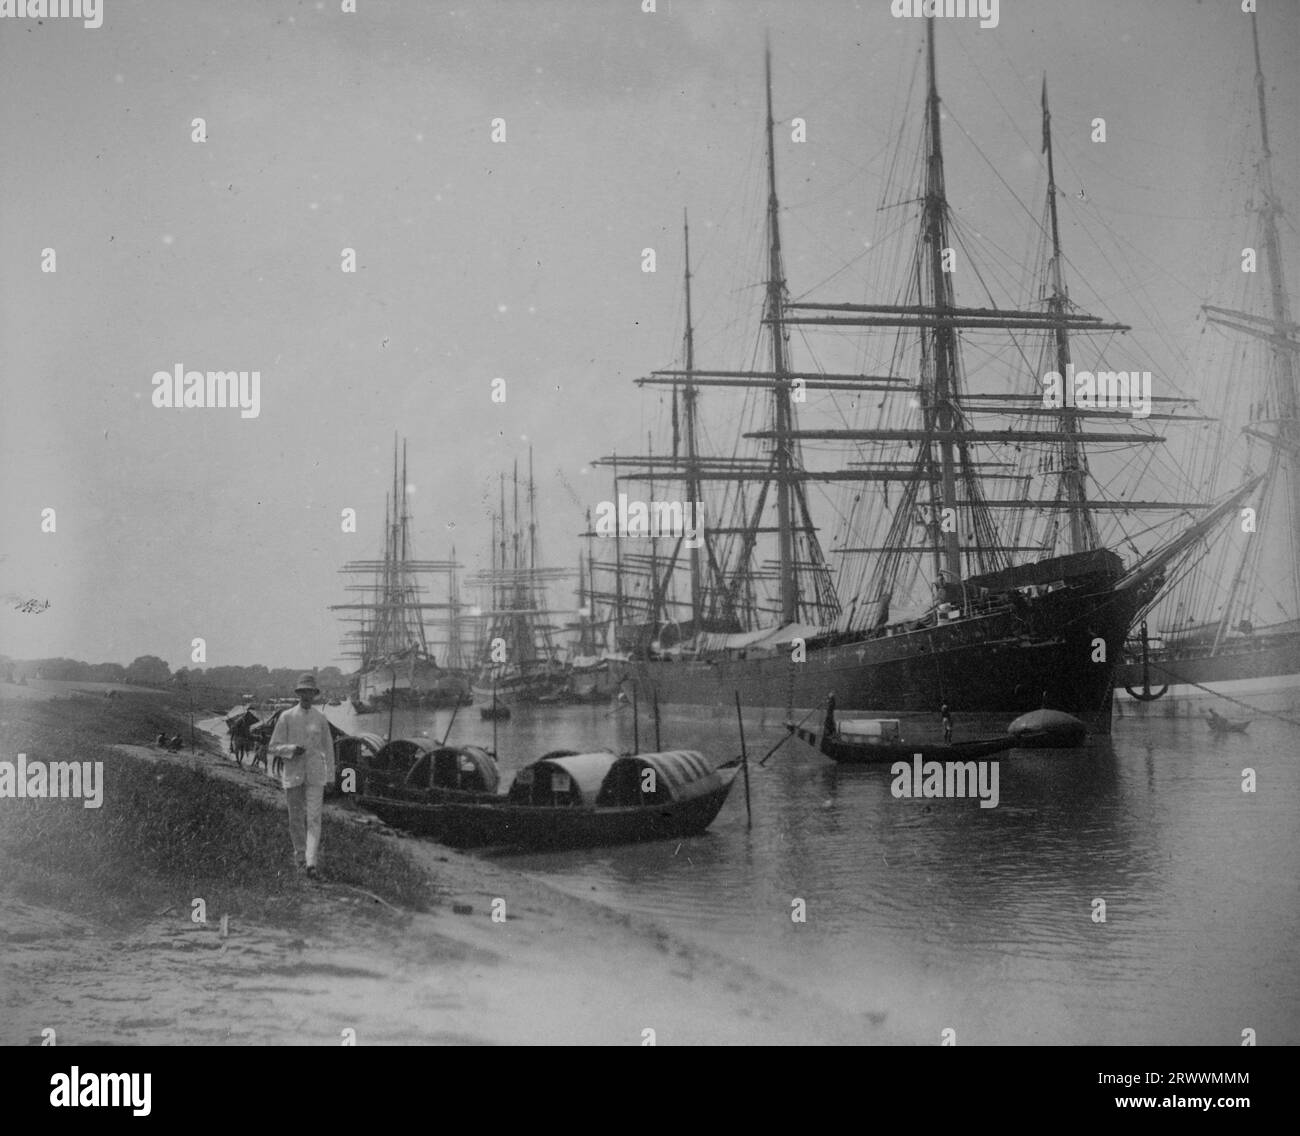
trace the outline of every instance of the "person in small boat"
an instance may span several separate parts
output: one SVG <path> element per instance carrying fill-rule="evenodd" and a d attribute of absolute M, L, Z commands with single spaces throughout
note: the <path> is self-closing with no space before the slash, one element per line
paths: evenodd
<path fill-rule="evenodd" d="M 300 704 L 283 711 L 276 723 L 268 748 L 271 754 L 282 760 L 281 779 L 288 807 L 290 832 L 296 862 L 310 878 L 316 878 L 321 841 L 321 818 L 325 785 L 335 778 L 333 741 L 327 717 L 311 704 L 320 689 L 311 673 L 303 673 L 294 688 Z"/>
<path fill-rule="evenodd" d="M 949 708 L 946 702 L 941 705 L 941 717 L 943 728 L 943 739 L 945 744 L 950 744 L 952 739 L 953 724 Z"/>
<path fill-rule="evenodd" d="M 828 695 L 826 714 L 823 726 L 823 736 L 834 736 L 837 732 L 837 728 L 835 718 L 835 695 L 832 693 Z"/>

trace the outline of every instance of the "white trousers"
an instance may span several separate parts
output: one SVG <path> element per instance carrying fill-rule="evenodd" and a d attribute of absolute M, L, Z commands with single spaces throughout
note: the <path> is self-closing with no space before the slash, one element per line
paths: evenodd
<path fill-rule="evenodd" d="M 290 832 L 296 861 L 310 867 L 316 867 L 320 847 L 323 794 L 323 785 L 304 785 L 285 789 L 288 807 Z"/>

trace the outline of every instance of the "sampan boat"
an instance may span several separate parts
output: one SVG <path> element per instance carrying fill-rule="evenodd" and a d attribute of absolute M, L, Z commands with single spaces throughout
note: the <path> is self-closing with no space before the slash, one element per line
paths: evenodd
<path fill-rule="evenodd" d="M 453 847 L 507 847 L 536 850 L 594 846 L 690 836 L 705 831 L 722 808 L 741 764 L 739 758 L 715 768 L 696 751 L 672 751 L 620 757 L 610 752 L 549 755 L 519 770 L 507 795 L 493 799 L 401 798 L 369 787 L 360 802 L 391 825 L 434 838 Z"/>
<path fill-rule="evenodd" d="M 900 736 L 898 719 L 847 719 L 837 723 L 835 716 L 835 700 L 833 695 L 828 699 L 826 715 L 821 733 L 785 722 L 786 729 L 839 764 L 867 764 L 911 760 L 918 755 L 924 760 L 959 760 L 976 758 L 1012 749 L 1017 739 L 1008 735 L 958 742 L 907 742 Z"/>

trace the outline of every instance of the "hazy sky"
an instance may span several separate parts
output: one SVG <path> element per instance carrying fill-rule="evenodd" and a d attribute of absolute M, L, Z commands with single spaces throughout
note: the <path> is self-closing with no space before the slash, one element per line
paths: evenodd
<path fill-rule="evenodd" d="M 611 451 L 640 452 L 663 403 L 630 382 L 680 353 L 682 207 L 691 209 L 699 364 L 735 368 L 751 358 L 761 297 L 762 48 L 770 32 L 790 291 L 804 294 L 860 255 L 879 223 L 880 159 L 897 126 L 922 39 L 921 21 L 891 18 L 888 0 L 664 1 L 648 15 L 637 0 L 430 3 L 359 0 L 357 14 L 342 14 L 338 0 L 105 0 L 102 28 L 62 19 L 0 21 L 0 354 L 3 382 L 0 592 L 51 601 L 43 614 L 0 610 L 0 652 L 126 662 L 145 652 L 187 665 L 193 637 L 207 640 L 207 664 L 337 665 L 343 561 L 378 555 L 394 432 L 408 437 L 416 551 L 482 567 L 496 476 L 534 445 L 543 549 L 552 563 L 575 564 L 584 509 L 611 495 L 608 474 L 585 463 Z M 992 169 L 963 140 L 969 130 L 1014 192 L 1036 209 L 1041 189 L 1039 83 L 1048 71 L 1063 191 L 1119 233 L 1127 263 L 1078 240 L 1070 252 L 1097 293 L 1130 323 L 1184 336 L 1235 250 L 1209 235 L 1229 231 L 1219 181 L 1254 139 L 1249 23 L 1236 0 L 1002 0 L 996 29 L 968 20 L 938 20 L 941 90 L 950 112 L 948 189 L 961 216 L 1016 253 L 1029 246 Z M 1300 4 L 1259 0 L 1282 198 L 1296 202 Z M 153 407 L 151 375 L 175 368 L 261 371 L 261 413 Z M 851 266 L 824 296 L 862 299 Z M 1107 143 L 1089 141 L 1093 117 L 1107 118 Z M 792 117 L 806 118 L 807 142 L 790 141 Z M 342 509 L 357 509 L 357 533 L 341 532 Z M 640 271 L 644 247 L 657 249 L 657 273 Z M 44 507 L 57 509 L 57 532 L 40 532 Z M 358 272 L 340 271 L 343 248 L 356 249 Z M 44 248 L 56 249 L 57 273 L 40 271 Z M 494 377 L 507 379 L 505 404 L 491 401 Z M 207 142 L 191 141 L 193 118 L 206 119 Z M 506 120 L 506 142 L 490 140 L 495 117 Z"/>

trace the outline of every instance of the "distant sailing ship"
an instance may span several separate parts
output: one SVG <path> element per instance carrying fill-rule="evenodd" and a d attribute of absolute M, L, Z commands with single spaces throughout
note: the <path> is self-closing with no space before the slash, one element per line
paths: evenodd
<path fill-rule="evenodd" d="M 1159 445 L 1150 423 L 1184 416 L 1161 412 L 1139 420 L 1114 409 L 1045 404 L 1040 375 L 1072 373 L 1071 336 L 1130 330 L 1082 311 L 1068 296 L 1063 273 L 1046 83 L 1043 87 L 1043 145 L 1048 173 L 1040 294 L 1033 300 L 1000 307 L 990 293 L 979 307 L 958 304 L 948 261 L 960 234 L 947 200 L 932 20 L 927 20 L 920 185 L 895 186 L 918 210 L 919 227 L 906 247 L 902 278 L 872 303 L 791 303 L 787 295 L 777 200 L 770 56 L 767 65 L 766 324 L 770 370 L 702 370 L 694 362 L 687 235 L 685 365 L 638 381 L 672 390 L 673 445 L 666 454 L 602 459 L 620 482 L 679 484 L 687 501 L 704 502 L 704 539 L 637 559 L 649 601 L 640 619 L 619 602 L 619 641 L 633 650 L 631 667 L 643 704 L 725 708 L 738 692 L 743 705 L 784 711 L 822 707 L 831 693 L 841 709 L 909 719 L 914 737 L 939 727 L 939 710 L 1005 719 L 1044 706 L 1078 715 L 1096 732 L 1110 732 L 1113 679 L 1130 628 L 1166 579 L 1243 500 L 1247 486 L 1214 505 L 1124 497 L 1089 468 L 1090 446 Z M 744 432 L 731 456 L 701 453 L 698 401 L 709 387 L 765 392 L 766 428 Z M 859 329 L 866 338 L 861 356 L 883 360 L 870 374 L 795 368 L 789 357 L 789 333 L 822 326 Z M 1183 528 L 1127 565 L 1101 535 L 1104 517 L 1163 509 L 1178 514 Z M 814 522 L 810 484 L 852 482 L 841 512 L 839 565 L 833 570 Z M 801 430 L 795 408 L 813 392 L 848 394 L 859 427 Z M 973 391 L 962 355 L 971 339 L 984 349 L 990 335 L 1012 349 L 992 390 Z M 812 469 L 803 460 L 805 441 L 850 447 L 833 468 Z M 758 559 L 768 539 L 775 542 L 775 559 Z M 615 580 L 630 579 L 624 562 Z"/>
<path fill-rule="evenodd" d="M 382 560 L 347 562 L 341 573 L 371 577 L 369 582 L 347 585 L 347 590 L 362 593 L 357 602 L 331 606 L 331 610 L 355 613 L 341 618 L 358 626 L 345 636 L 345 657 L 359 659 L 354 703 L 361 712 L 394 706 L 437 708 L 469 702 L 469 682 L 459 669 L 461 625 L 465 618 L 457 592 L 455 559 L 444 561 L 415 560 L 411 552 L 410 517 L 406 507 L 406 455 L 403 443 L 400 472 L 395 444 L 392 490 L 387 499 L 385 515 L 385 545 Z M 447 668 L 437 664 L 426 630 L 425 612 L 440 611 L 448 633 L 445 641 Z M 429 602 L 423 578 L 436 575 L 447 577 L 447 602 Z"/>
<path fill-rule="evenodd" d="M 577 622 L 565 629 L 577 633 L 569 643 L 568 672 L 568 699 L 582 703 L 607 701 L 617 694 L 626 680 L 628 656 L 618 650 L 613 638 L 617 623 L 615 612 L 621 610 L 621 605 L 601 605 L 594 578 L 597 564 L 590 544 L 579 562 L 578 577 L 579 612 Z M 588 512 L 586 537 L 589 542 L 595 538 L 591 518 Z"/>
<path fill-rule="evenodd" d="M 513 473 L 513 518 L 507 518 L 504 476 L 500 488 L 500 511 L 492 515 L 491 568 L 471 576 L 469 584 L 485 597 L 486 608 L 479 611 L 483 629 L 472 686 L 473 696 L 482 708 L 564 700 L 568 682 L 547 603 L 547 584 L 568 577 L 568 571 L 538 567 L 538 539 L 531 449 L 527 487 L 527 524 L 526 531 L 520 517 L 518 467 Z"/>
<path fill-rule="evenodd" d="M 1296 354 L 1300 344 L 1287 289 L 1278 219 L 1284 212 L 1274 186 L 1264 80 L 1255 15 L 1251 16 L 1260 139 L 1254 191 L 1254 234 L 1247 244 L 1260 253 L 1262 272 L 1230 271 L 1242 290 L 1241 308 L 1204 307 L 1207 321 L 1235 332 L 1231 359 L 1206 370 L 1222 416 L 1220 439 L 1204 450 L 1214 485 L 1239 474 L 1231 459 L 1234 450 L 1245 455 L 1245 470 L 1262 470 L 1264 480 L 1252 501 L 1253 531 L 1235 532 L 1178 585 L 1150 616 L 1150 632 L 1131 643 L 1131 662 L 1120 670 L 1116 681 L 1140 706 L 1120 697 L 1126 711 L 1160 699 L 1155 714 L 1222 706 L 1223 696 L 1255 709 L 1300 710 L 1300 399 L 1296 379 Z"/>

